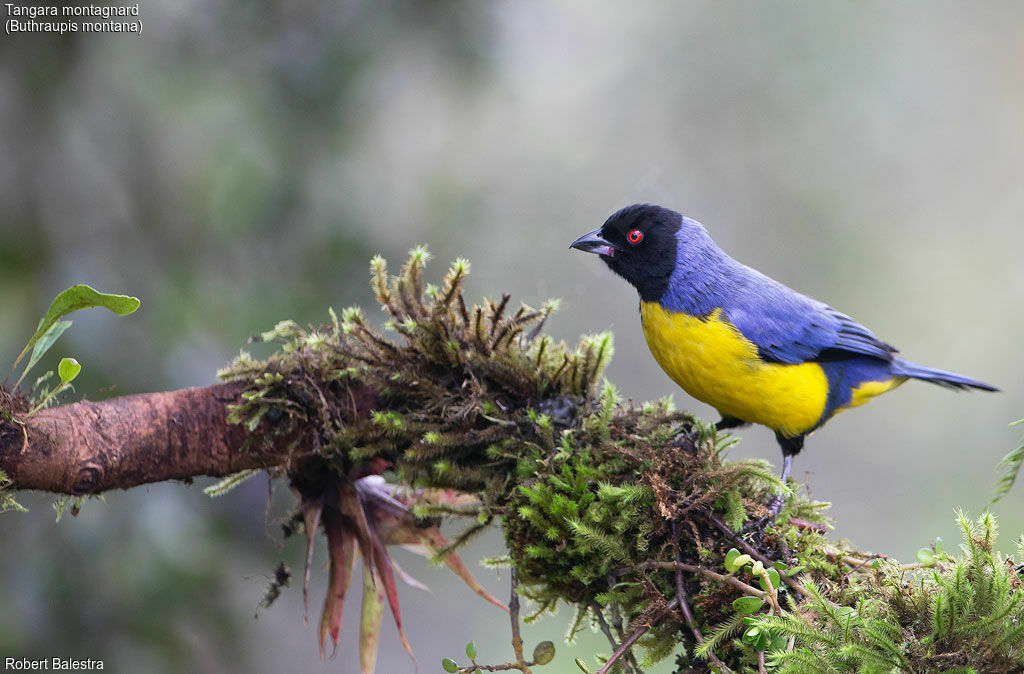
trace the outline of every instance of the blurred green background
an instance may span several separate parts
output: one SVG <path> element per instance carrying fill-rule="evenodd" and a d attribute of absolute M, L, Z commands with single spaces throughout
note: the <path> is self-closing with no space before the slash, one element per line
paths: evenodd
<path fill-rule="evenodd" d="M 470 296 L 510 292 L 529 303 L 560 296 L 564 308 L 548 326 L 560 338 L 612 328 L 618 345 L 608 376 L 637 401 L 673 393 L 677 404 L 714 419 L 712 411 L 676 390 L 650 357 L 639 329 L 635 293 L 591 256 L 568 252 L 568 243 L 629 202 L 659 202 L 702 221 L 731 255 L 854 316 L 914 360 L 980 377 L 1004 388 L 1000 395 L 959 395 L 916 383 L 835 420 L 810 439 L 794 470 L 817 498 L 834 502 L 835 535 L 908 560 L 935 535 L 955 542 L 954 505 L 978 514 L 990 496 L 995 464 L 1022 434 L 1006 424 L 1024 415 L 1021 297 L 1024 289 L 1024 7 L 1020 3 L 582 2 L 436 0 L 205 2 L 151 0 L 142 4 L 143 35 L 6 35 L 0 45 L 0 362 L 11 363 L 54 294 L 77 281 L 142 298 L 142 310 L 122 320 L 100 311 L 80 313 L 51 356 L 74 355 L 85 365 L 74 395 L 96 398 L 207 384 L 249 337 L 287 317 L 307 324 L 327 321 L 327 306 L 373 305 L 365 281 L 368 258 L 379 251 L 397 265 L 415 243 L 430 244 L 436 278 L 456 255 L 473 260 Z M 0 656 L 103 658 L 109 672 L 356 672 L 357 602 L 351 601 L 337 659 L 319 663 L 315 627 L 302 624 L 301 590 L 293 586 L 272 609 L 252 615 L 279 558 L 300 570 L 303 550 L 267 523 L 267 483 L 262 477 L 216 501 L 191 488 L 167 484 L 114 493 L 55 524 L 50 496 L 22 495 L 32 512 L 0 516 Z M 434 595 L 403 589 L 404 622 L 424 673 L 475 638 L 484 663 L 508 658 L 507 620 L 443 572 L 398 552 L 403 568 L 433 587 Z M 568 615 L 527 628 L 527 646 L 548 637 L 560 645 L 554 672 L 575 668 L 561 641 Z M 1024 528 L 1024 488 L 1000 502 L 1005 550 Z M 378 672 L 412 671 L 387 617 Z M 736 454 L 780 458 L 765 429 L 744 429 Z M 495 534 L 464 552 L 468 564 L 502 550 Z M 312 584 L 314 617 L 327 579 L 320 553 Z M 507 597 L 507 579 L 480 568 L 478 575 L 494 592 Z M 604 641 L 586 636 L 572 653 L 587 656 Z M 272 511 L 284 513 L 292 497 L 279 487 Z"/>

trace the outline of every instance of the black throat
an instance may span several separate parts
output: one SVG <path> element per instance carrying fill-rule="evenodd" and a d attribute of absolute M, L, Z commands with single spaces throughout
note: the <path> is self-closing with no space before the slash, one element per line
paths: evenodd
<path fill-rule="evenodd" d="M 673 255 L 672 264 L 665 269 L 658 265 L 651 269 L 638 271 L 635 267 L 624 269 L 616 266 L 616 260 L 605 258 L 604 261 L 612 271 L 626 280 L 635 287 L 641 300 L 645 302 L 656 302 L 660 300 L 670 285 L 672 272 L 676 263 Z"/>

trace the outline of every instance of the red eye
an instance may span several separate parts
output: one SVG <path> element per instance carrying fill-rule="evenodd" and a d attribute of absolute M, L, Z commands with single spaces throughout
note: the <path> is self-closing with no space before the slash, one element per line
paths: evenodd
<path fill-rule="evenodd" d="M 626 237 L 628 242 L 633 245 L 637 245 L 642 241 L 644 237 L 643 232 L 638 229 L 633 229 L 628 232 Z"/>

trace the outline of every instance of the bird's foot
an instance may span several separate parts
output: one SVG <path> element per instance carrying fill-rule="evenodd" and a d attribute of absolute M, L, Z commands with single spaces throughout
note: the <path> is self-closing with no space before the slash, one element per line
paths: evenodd
<path fill-rule="evenodd" d="M 672 430 L 670 441 L 667 446 L 668 449 L 690 452 L 694 451 L 697 447 L 700 436 L 700 430 L 694 425 L 687 430 L 685 425 L 681 424 Z"/>

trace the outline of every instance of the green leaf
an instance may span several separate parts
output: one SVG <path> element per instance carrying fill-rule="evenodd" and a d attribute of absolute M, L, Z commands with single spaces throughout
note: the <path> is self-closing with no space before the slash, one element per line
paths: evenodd
<path fill-rule="evenodd" d="M 757 597 L 746 596 L 736 599 L 732 604 L 733 609 L 740 615 L 749 615 L 758 611 L 764 604 L 763 600 Z"/>
<path fill-rule="evenodd" d="M 1001 474 L 995 486 L 995 491 L 992 499 L 988 505 L 990 506 L 998 501 L 1010 491 L 1017 478 L 1024 460 L 1024 441 L 1016 449 L 1012 450 L 1004 456 L 997 466 L 997 471 Z M 1024 419 L 1021 419 L 1009 425 L 1014 426 L 1024 422 Z"/>
<path fill-rule="evenodd" d="M 81 371 L 82 367 L 75 358 L 62 358 L 58 366 L 58 374 L 61 380 L 62 384 L 68 384 L 76 378 Z"/>
<path fill-rule="evenodd" d="M 536 665 L 546 665 L 552 661 L 556 652 L 555 646 L 552 641 L 543 641 L 538 643 L 533 652 L 533 660 Z"/>
<path fill-rule="evenodd" d="M 742 568 L 753 561 L 752 557 L 747 554 L 741 554 L 734 558 L 731 565 L 727 563 L 726 567 L 729 572 L 734 572 Z"/>
<path fill-rule="evenodd" d="M 768 644 L 770 633 L 766 630 L 757 626 L 749 628 L 744 634 L 741 639 L 743 642 L 748 644 L 758 651 L 764 650 Z"/>
<path fill-rule="evenodd" d="M 919 561 L 924 564 L 930 566 L 935 563 L 935 556 L 933 550 L 927 547 L 922 547 L 917 551 L 916 556 Z"/>
<path fill-rule="evenodd" d="M 467 656 L 471 661 L 475 661 L 477 654 L 477 648 L 474 641 L 470 641 L 466 646 L 466 652 Z"/>
<path fill-rule="evenodd" d="M 373 672 L 375 668 L 376 658 L 378 650 L 384 602 L 384 583 L 375 582 L 370 565 L 363 563 L 363 591 L 360 624 L 359 653 L 362 672 Z"/>
<path fill-rule="evenodd" d="M 449 673 L 453 674 L 458 671 L 458 667 L 457 663 L 453 660 L 447 657 L 442 659 L 441 663 L 444 670 Z"/>
<path fill-rule="evenodd" d="M 204 494 L 213 497 L 217 497 L 222 496 L 252 477 L 257 475 L 261 472 L 256 469 L 247 469 L 228 476 L 218 482 L 203 489 Z"/>
<path fill-rule="evenodd" d="M 727 553 L 725 559 L 725 568 L 731 573 L 741 568 L 753 559 L 747 554 L 742 554 L 735 548 L 731 548 Z"/>
<path fill-rule="evenodd" d="M 58 338 L 72 325 L 72 321 L 58 321 L 51 326 L 36 342 L 30 358 L 25 368 L 25 372 L 29 372 L 38 361 L 49 349 Z"/>
<path fill-rule="evenodd" d="M 780 576 L 777 570 L 772 568 L 767 570 L 767 574 L 773 588 L 778 589 L 780 586 Z M 765 580 L 764 576 L 759 576 L 759 584 L 763 590 L 768 591 L 769 589 L 768 585 Z"/>
<path fill-rule="evenodd" d="M 12 366 L 12 372 L 29 350 L 46 335 L 57 321 L 65 315 L 81 309 L 96 307 L 105 307 L 119 315 L 130 314 L 139 308 L 141 302 L 136 298 L 131 296 L 101 293 L 87 285 L 80 284 L 73 286 L 62 292 L 54 299 L 45 315 L 40 321 L 36 331 Z M 27 367 L 16 383 L 16 387 L 21 381 L 28 369 Z"/>

